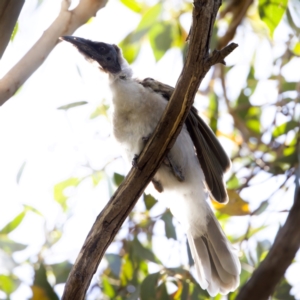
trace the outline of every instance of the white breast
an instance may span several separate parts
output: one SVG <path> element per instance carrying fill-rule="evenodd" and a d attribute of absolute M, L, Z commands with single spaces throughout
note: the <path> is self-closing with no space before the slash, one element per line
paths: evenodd
<path fill-rule="evenodd" d="M 113 119 L 113 132 L 116 139 L 122 146 L 126 152 L 129 160 L 132 160 L 133 156 L 139 154 L 144 146 L 143 137 L 147 137 L 152 134 L 168 102 L 160 95 L 144 87 L 134 80 L 130 79 L 117 79 L 111 83 L 111 87 L 113 94 L 113 102 L 114 106 Z"/>

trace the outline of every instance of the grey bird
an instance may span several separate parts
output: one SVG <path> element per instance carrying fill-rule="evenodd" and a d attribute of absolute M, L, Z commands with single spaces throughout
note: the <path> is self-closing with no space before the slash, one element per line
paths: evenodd
<path fill-rule="evenodd" d="M 166 202 L 173 214 L 185 229 L 200 285 L 213 296 L 219 293 L 226 294 L 238 288 L 241 266 L 237 254 L 223 232 L 208 203 L 209 195 L 217 201 L 223 203 L 227 202 L 228 198 L 223 175 L 230 167 L 230 160 L 211 129 L 200 117 L 193 106 L 185 123 L 172 148 L 167 155 L 152 181 L 156 196 Z M 120 144 L 128 161 L 133 163 L 142 150 L 148 138 L 154 131 L 173 92 L 174 88 L 149 78 L 142 81 L 133 78 L 131 68 L 123 57 L 121 49 L 115 45 L 98 42 L 72 36 L 65 36 L 60 38 L 74 45 L 78 50 L 89 61 L 98 64 L 100 69 L 108 74 L 109 82 L 113 97 L 113 133 L 115 138 Z"/>

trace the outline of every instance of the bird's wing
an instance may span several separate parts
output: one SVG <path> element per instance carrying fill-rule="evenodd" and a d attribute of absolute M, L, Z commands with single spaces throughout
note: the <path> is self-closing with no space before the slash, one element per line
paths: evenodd
<path fill-rule="evenodd" d="M 211 129 L 198 114 L 197 108 L 192 107 L 185 122 L 190 135 L 195 147 L 198 159 L 204 173 L 206 182 L 211 195 L 215 200 L 222 203 L 227 202 L 228 199 L 226 187 L 223 179 L 223 175 L 230 167 L 231 163 L 226 153 Z M 150 88 L 155 92 L 159 93 L 167 100 L 169 100 L 174 90 L 174 88 L 160 82 L 156 81 L 151 78 L 147 78 L 142 81 L 138 82 L 146 88 Z"/>

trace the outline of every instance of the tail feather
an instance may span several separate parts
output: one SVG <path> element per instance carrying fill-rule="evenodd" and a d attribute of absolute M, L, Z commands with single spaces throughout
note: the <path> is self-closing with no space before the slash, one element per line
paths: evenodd
<path fill-rule="evenodd" d="M 200 284 L 203 289 L 207 289 L 208 287 L 208 281 L 205 279 L 211 277 L 211 265 L 208 250 L 204 242 L 201 237 L 196 239 L 195 240 L 189 232 L 187 236 L 191 251 L 196 266 L 196 270 L 197 274 Z"/>
<path fill-rule="evenodd" d="M 240 274 L 241 268 L 239 260 L 232 246 L 227 239 L 219 223 L 211 211 L 211 215 L 209 216 L 209 220 L 207 224 L 207 232 L 208 238 L 217 256 L 220 260 L 222 267 L 229 273 L 236 276 L 236 275 Z"/>
<path fill-rule="evenodd" d="M 233 291 L 239 286 L 240 262 L 233 248 L 225 236 L 216 218 L 212 214 L 208 217 L 209 219 L 207 225 L 207 233 L 203 236 L 194 238 L 190 232 L 187 233 L 188 240 L 195 263 L 196 269 L 200 284 L 203 289 L 207 289 L 210 295 L 214 296 L 219 293 L 226 294 L 231 291 Z"/>

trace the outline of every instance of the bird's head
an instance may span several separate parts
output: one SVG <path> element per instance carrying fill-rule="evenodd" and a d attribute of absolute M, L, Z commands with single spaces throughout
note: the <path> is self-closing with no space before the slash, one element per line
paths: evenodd
<path fill-rule="evenodd" d="M 121 51 L 116 45 L 112 44 L 108 44 L 101 42 L 96 42 L 86 39 L 78 37 L 72 36 L 63 36 L 59 38 L 74 45 L 78 50 L 82 54 L 83 54 L 86 59 L 91 62 L 97 62 L 102 70 L 113 75 L 114 74 L 119 74 L 122 70 L 121 66 L 122 60 L 122 56 Z"/>

